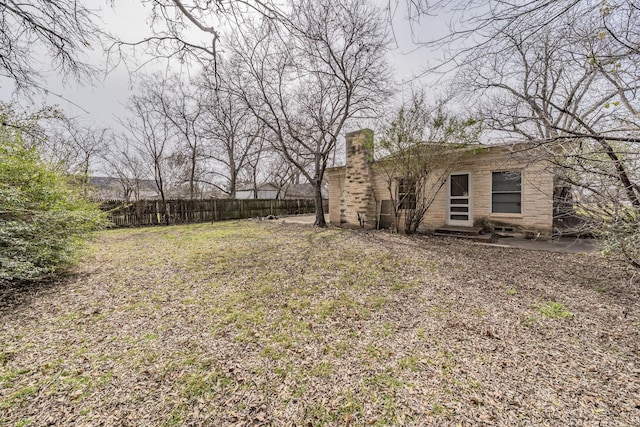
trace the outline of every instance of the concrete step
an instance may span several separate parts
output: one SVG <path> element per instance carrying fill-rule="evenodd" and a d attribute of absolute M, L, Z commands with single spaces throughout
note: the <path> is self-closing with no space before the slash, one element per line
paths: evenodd
<path fill-rule="evenodd" d="M 488 242 L 495 242 L 499 237 L 498 235 L 493 233 L 487 234 L 454 234 L 443 232 L 434 231 L 433 235 L 435 236 L 456 238 L 461 239 L 467 239 L 475 241 L 483 242 L 487 243 Z"/>
<path fill-rule="evenodd" d="M 444 226 L 435 229 L 433 233 L 441 233 L 442 235 L 463 236 L 474 236 L 481 235 L 483 230 L 482 227 L 474 227 L 452 226 Z"/>

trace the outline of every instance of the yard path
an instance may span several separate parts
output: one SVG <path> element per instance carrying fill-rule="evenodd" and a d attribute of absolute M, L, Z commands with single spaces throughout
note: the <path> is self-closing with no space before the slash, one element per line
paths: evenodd
<path fill-rule="evenodd" d="M 160 425 L 271 426 L 579 425 L 640 426 L 640 275 L 624 264 L 598 254 L 568 254 L 479 245 L 471 242 L 337 229 L 318 229 L 307 225 L 248 220 L 222 223 L 110 231 L 102 233 L 72 275 L 55 283 L 1 290 L 0 309 L 0 425 L 79 425 L 156 426 Z"/>

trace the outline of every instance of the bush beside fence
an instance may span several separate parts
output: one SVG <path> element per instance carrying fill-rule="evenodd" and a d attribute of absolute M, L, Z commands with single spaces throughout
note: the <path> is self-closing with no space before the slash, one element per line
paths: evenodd
<path fill-rule="evenodd" d="M 256 217 L 264 217 L 270 215 L 276 216 L 315 213 L 315 207 L 314 200 L 306 199 L 286 200 L 252 199 L 209 199 L 207 200 L 166 200 L 163 204 L 162 200 L 141 200 L 136 202 L 106 201 L 101 204 L 101 209 L 107 213 L 114 227 L 121 227 L 208 222 Z M 326 213 L 328 210 L 328 202 L 326 199 L 323 203 Z"/>

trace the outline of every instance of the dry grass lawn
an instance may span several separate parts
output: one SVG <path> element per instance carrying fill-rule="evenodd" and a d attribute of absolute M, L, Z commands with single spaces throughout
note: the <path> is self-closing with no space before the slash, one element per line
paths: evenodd
<path fill-rule="evenodd" d="M 102 232 L 77 269 L 60 282 L 0 290 L 0 426 L 105 426 L 260 425 L 272 426 L 579 425 L 640 426 L 640 280 L 627 266 L 599 255 L 569 255 L 491 247 L 453 240 L 371 233 L 270 222 L 241 221 L 224 223 Z"/>

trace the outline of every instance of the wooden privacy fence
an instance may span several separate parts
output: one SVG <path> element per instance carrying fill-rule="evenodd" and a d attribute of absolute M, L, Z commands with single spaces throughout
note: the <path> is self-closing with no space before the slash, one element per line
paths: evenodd
<path fill-rule="evenodd" d="M 208 200 L 167 200 L 163 203 L 159 200 L 143 200 L 127 203 L 120 201 L 106 201 L 101 204 L 101 210 L 106 211 L 114 227 L 122 227 L 207 222 L 256 217 L 303 214 L 315 212 L 314 200 L 307 199 L 285 200 L 246 199 L 239 200 L 229 199 L 210 199 Z M 324 199 L 323 204 L 326 213 L 328 210 L 328 201 Z"/>

